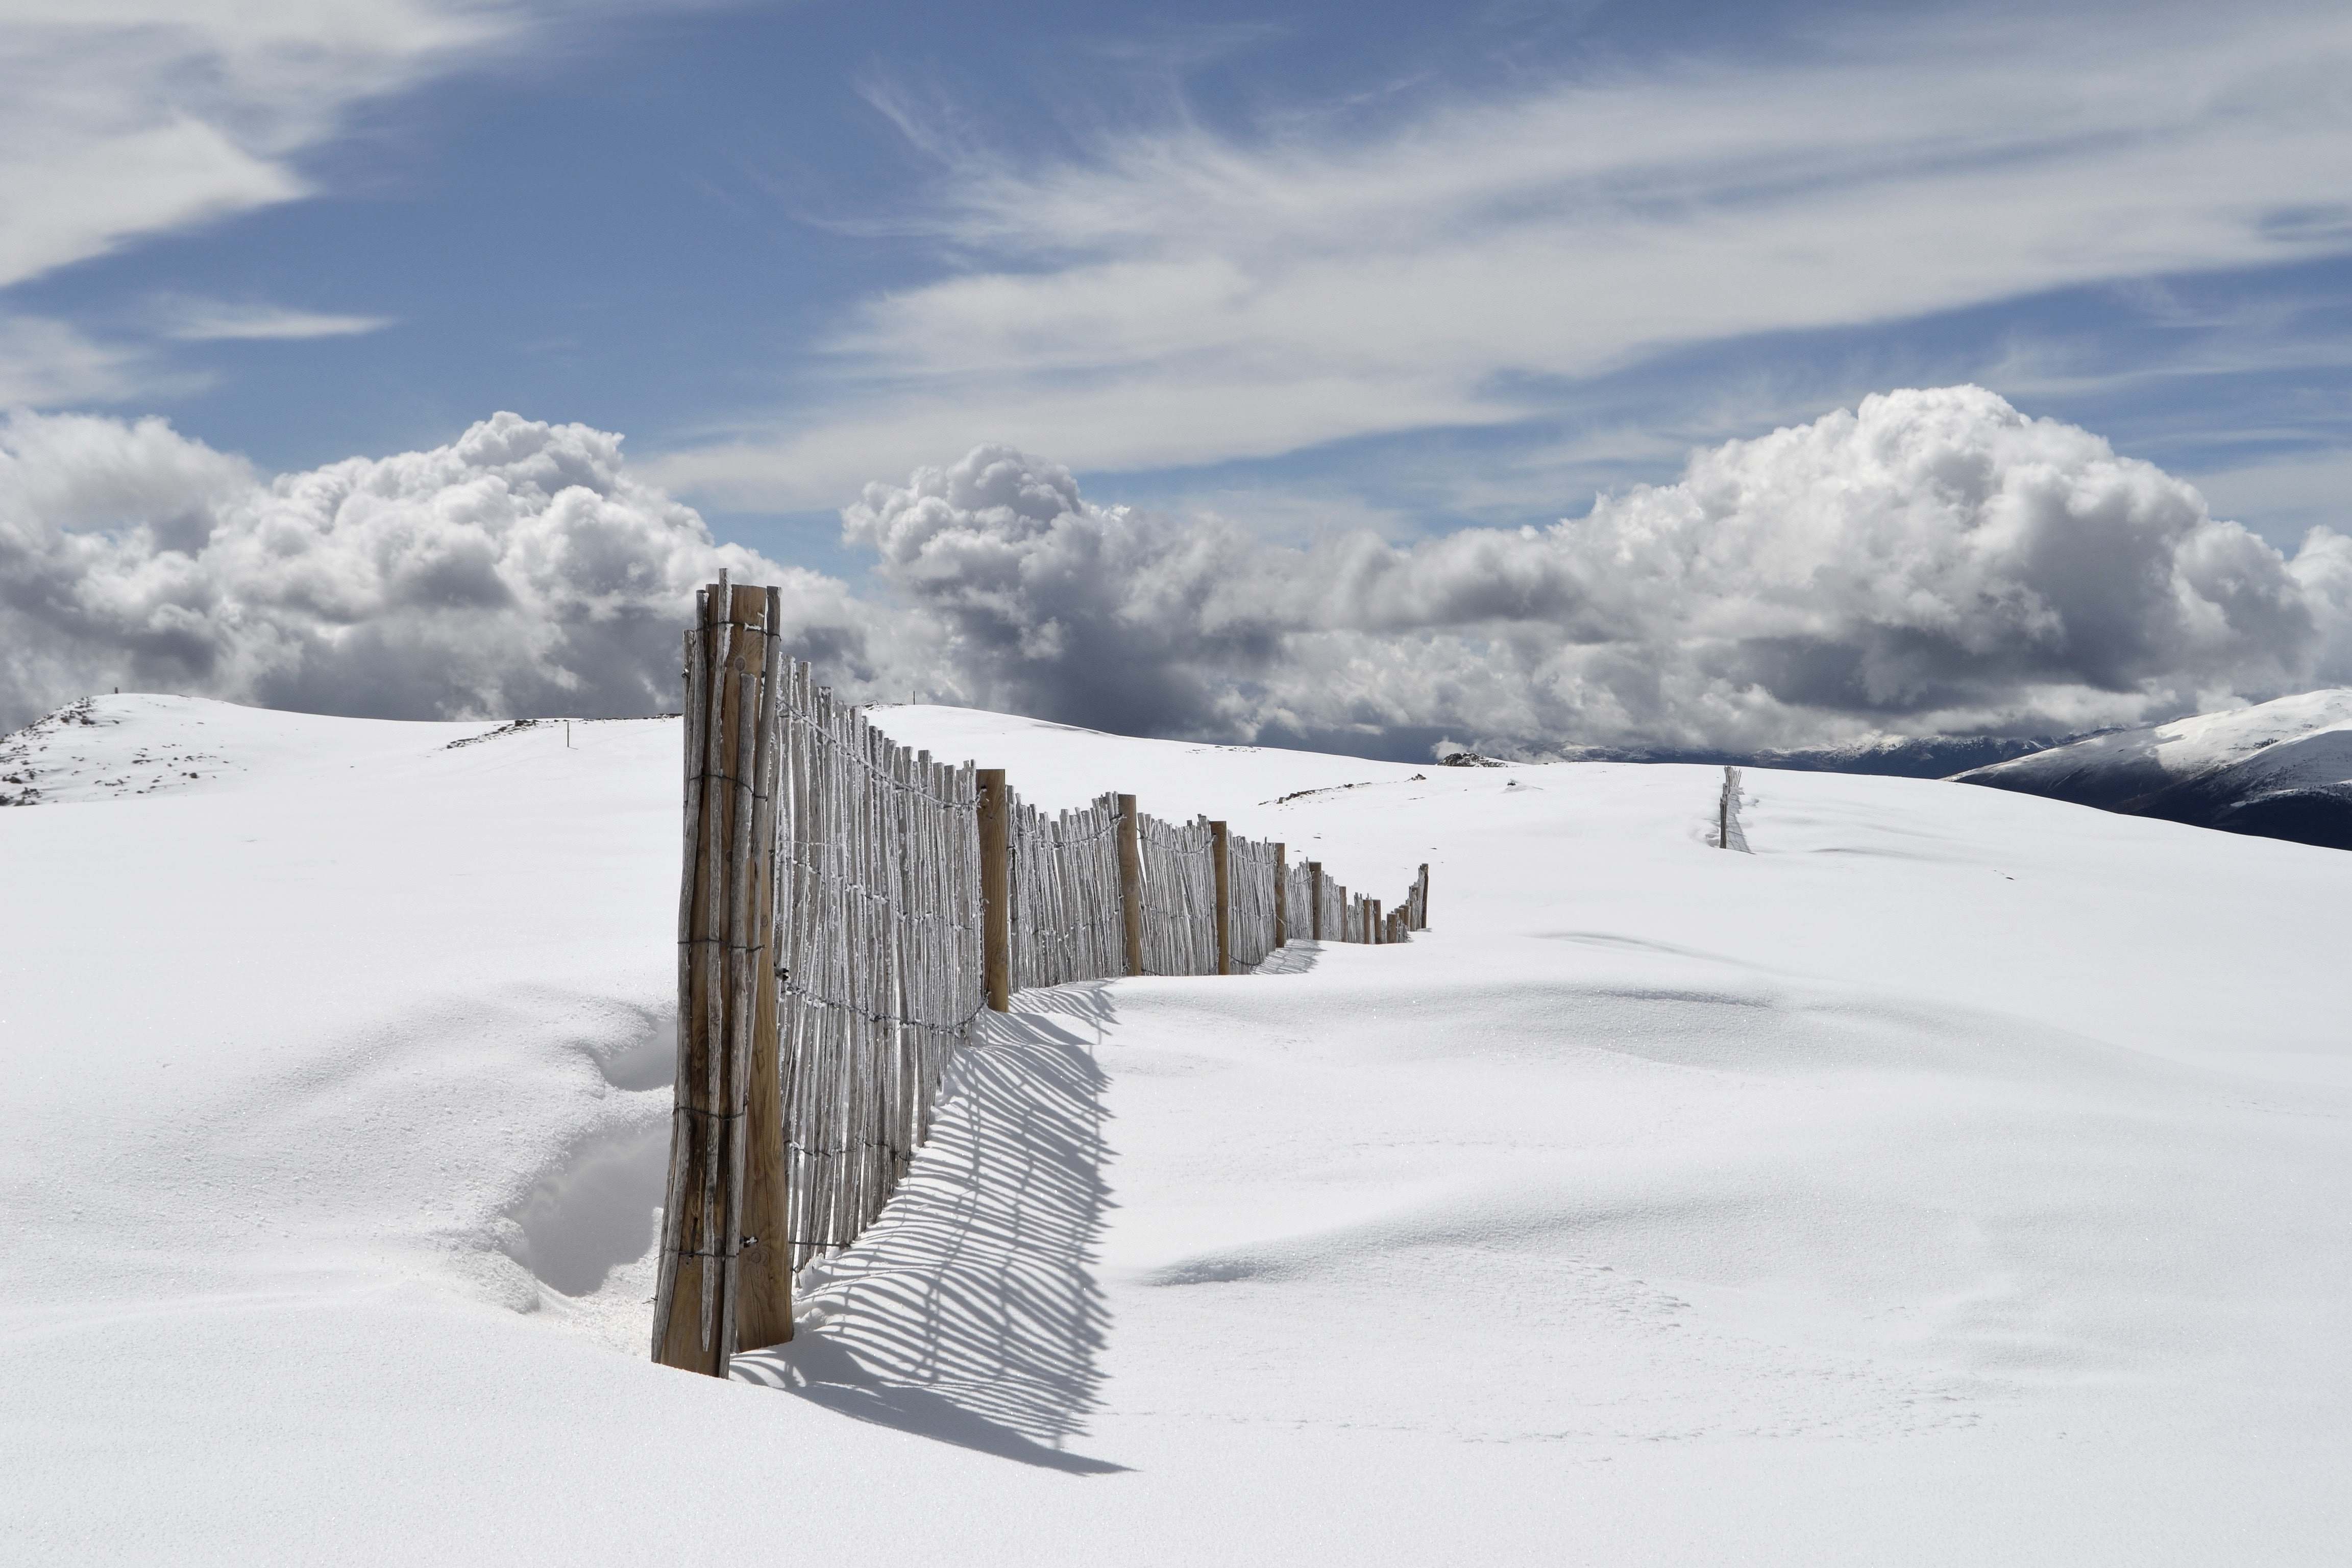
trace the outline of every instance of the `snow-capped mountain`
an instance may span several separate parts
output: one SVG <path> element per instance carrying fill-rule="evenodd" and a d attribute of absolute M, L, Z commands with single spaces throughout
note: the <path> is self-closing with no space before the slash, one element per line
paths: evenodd
<path fill-rule="evenodd" d="M 2352 688 L 2303 693 L 2252 707 L 2103 735 L 1954 775 L 1959 780 L 2140 816 L 2338 848 L 2352 848 Z"/>
<path fill-rule="evenodd" d="M 1932 736 L 1925 737 L 1886 737 L 1822 746 L 1753 751 L 1661 747 L 1564 747 L 1541 760 L 1708 764 L 1916 778 L 1946 778 L 1965 768 L 1979 768 L 2066 744 L 2074 737 Z"/>

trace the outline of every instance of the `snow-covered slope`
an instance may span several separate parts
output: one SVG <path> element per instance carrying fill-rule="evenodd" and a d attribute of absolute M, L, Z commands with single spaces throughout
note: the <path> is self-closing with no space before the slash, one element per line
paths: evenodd
<path fill-rule="evenodd" d="M 2329 689 L 2152 727 L 2103 735 L 1956 775 L 1958 780 L 2172 821 L 2339 848 L 2352 848 L 2352 689 Z"/>
<path fill-rule="evenodd" d="M 1255 978 L 1127 981 L 1031 994 L 977 1047 L 900 1204 L 806 1299 L 802 1337 L 721 1384 L 650 1366 L 642 1347 L 668 1076 L 678 734 L 662 721 L 507 731 L 330 721 L 128 696 L 94 702 L 92 732 L 153 757 L 253 724 L 289 744 L 201 790 L 0 811 L 0 1542 L 41 1562 L 642 1562 L 668 1557 L 991 1563 L 2330 1563 L 2352 1531 L 2339 1458 L 2352 1443 L 2352 1234 L 2344 1222 L 2352 1081 L 2338 979 L 2352 858 L 1926 781 L 1751 772 L 1748 856 L 1706 847 L 1716 770 L 1597 764 L 1454 770 L 1139 742 L 937 708 L 877 715 L 901 739 L 1001 767 L 1047 805 L 1121 787 L 1171 816 L 1202 810 L 1311 849 L 1357 887 L 1395 886 L 1430 860 L 1436 929 L 1403 948 L 1297 948 Z"/>

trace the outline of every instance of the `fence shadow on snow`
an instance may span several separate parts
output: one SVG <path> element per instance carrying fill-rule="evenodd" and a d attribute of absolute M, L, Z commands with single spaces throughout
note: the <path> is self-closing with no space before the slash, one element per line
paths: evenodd
<path fill-rule="evenodd" d="M 929 1142 L 892 1204 L 856 1242 L 854 1268 L 835 1279 L 823 1262 L 803 1272 L 802 1330 L 791 1342 L 735 1356 L 735 1374 L 857 1418 L 1011 1459 L 1076 1474 L 1111 1473 L 1126 1468 L 1066 1450 L 1097 1401 L 1108 1313 L 1091 1270 L 1105 1208 L 1102 1079 L 1093 1052 L 1117 1016 L 1107 985 L 1080 984 L 1021 994 L 1016 1012 L 986 1015 L 950 1069 Z"/>

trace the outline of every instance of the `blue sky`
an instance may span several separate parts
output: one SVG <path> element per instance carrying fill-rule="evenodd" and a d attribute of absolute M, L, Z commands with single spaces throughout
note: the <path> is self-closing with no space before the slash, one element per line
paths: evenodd
<path fill-rule="evenodd" d="M 276 469 L 438 444 L 497 408 L 625 433 L 633 460 L 735 537 L 784 559 L 854 572 L 834 514 L 860 487 L 1001 438 L 1075 468 L 1091 497 L 1212 511 L 1275 536 L 1368 523 L 1391 539 L 1581 513 L 1597 488 L 1673 478 L 1690 447 L 1764 432 L 1891 387 L 1974 381 L 2200 482 L 2217 508 L 2284 546 L 2346 510 L 2352 349 L 2352 26 L 2338 7 L 1905 8 L 1690 4 L 1147 7 L 890 4 L 538 9 L 335 0 L 290 21 L 237 4 L 28 5 L 5 67 L 48 96 L 18 95 L 14 239 L 0 254 L 0 402 L 167 416 L 181 431 Z M 153 139 L 128 195 L 28 180 Z"/>
<path fill-rule="evenodd" d="M 1112 730 L 1420 755 L 1450 741 L 1534 756 L 1611 743 L 1751 748 L 1923 735 L 2053 736 L 2352 682 L 2352 13 L 2337 3 L 1869 5 L 1719 3 L 1221 7 L 346 0 L 12 0 L 0 24 L 0 724 L 112 685 L 392 717 L 644 711 L 669 701 L 677 618 L 721 567 L 785 583 L 802 653 L 857 701 L 914 693 Z"/>

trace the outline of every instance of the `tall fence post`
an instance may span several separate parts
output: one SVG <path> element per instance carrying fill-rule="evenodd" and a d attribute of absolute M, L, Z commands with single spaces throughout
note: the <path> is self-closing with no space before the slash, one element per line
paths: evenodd
<path fill-rule="evenodd" d="M 1116 797 L 1119 817 L 1118 863 L 1124 927 L 1125 969 L 1129 976 L 1144 973 L 1143 942 L 1144 922 L 1142 868 L 1137 795 L 1121 794 Z"/>
<path fill-rule="evenodd" d="M 1428 922 L 1429 865 L 1423 862 L 1419 868 L 1411 912 L 1412 929 L 1426 931 Z"/>
<path fill-rule="evenodd" d="M 1289 939 L 1287 900 L 1287 874 L 1286 844 L 1277 842 L 1274 847 L 1274 919 L 1273 945 L 1277 948 L 1287 944 Z"/>
<path fill-rule="evenodd" d="M 1009 802 L 1004 769 L 982 769 L 977 771 L 977 820 L 980 843 L 984 991 L 989 1008 L 1002 1013 L 1010 1011 L 1011 974 L 1011 931 L 1009 840 Z"/>
<path fill-rule="evenodd" d="M 773 1053 L 772 887 L 759 867 L 772 838 L 777 655 L 774 596 L 763 588 L 729 584 L 724 576 L 698 596 L 698 627 L 688 636 L 685 742 L 688 767 L 681 896 L 677 1068 L 652 1349 L 662 1364 L 724 1378 L 737 1345 L 751 1129 L 747 1124 L 757 1056 Z"/>
<path fill-rule="evenodd" d="M 1232 908 L 1230 880 L 1230 837 L 1227 822 L 1213 820 L 1209 825 L 1211 833 L 1215 931 L 1216 974 L 1223 975 L 1232 974 L 1231 950 Z"/>
<path fill-rule="evenodd" d="M 1382 901 L 1378 900 L 1369 901 L 1366 922 L 1368 942 L 1378 944 L 1386 941 L 1386 935 L 1381 924 Z"/>
<path fill-rule="evenodd" d="M 765 589 L 765 626 L 769 630 L 759 719 L 763 762 L 758 773 L 752 841 L 756 931 L 752 982 L 756 986 L 745 1112 L 746 1151 L 740 1236 L 744 1238 L 737 1274 L 735 1352 L 757 1350 L 791 1340 L 793 1330 L 781 1065 L 776 829 L 780 788 L 782 641 L 780 589 Z"/>
<path fill-rule="evenodd" d="M 1324 910 L 1324 880 L 1320 861 L 1310 860 L 1307 864 L 1310 905 L 1309 939 L 1318 942 L 1323 939 Z"/>

